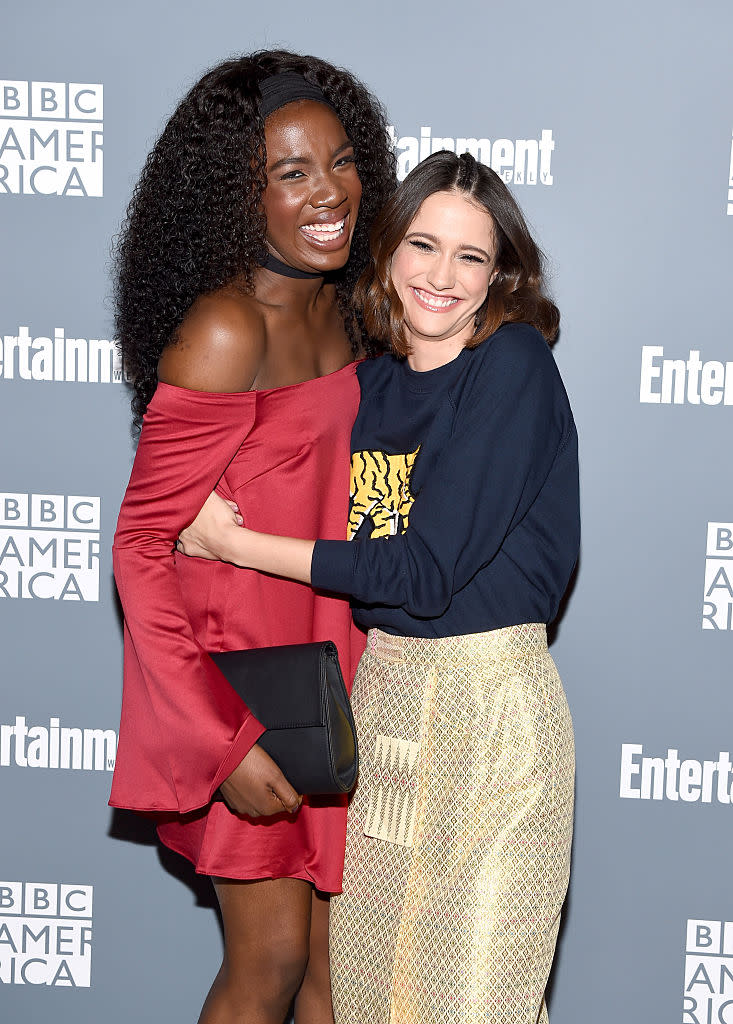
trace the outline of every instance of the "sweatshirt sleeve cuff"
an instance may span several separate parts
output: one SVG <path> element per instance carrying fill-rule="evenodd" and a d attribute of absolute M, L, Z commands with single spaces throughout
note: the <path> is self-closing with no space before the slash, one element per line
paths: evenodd
<path fill-rule="evenodd" d="M 319 539 L 314 546 L 311 565 L 311 585 L 316 588 L 348 595 L 352 593 L 357 542 Z"/>
<path fill-rule="evenodd" d="M 221 763 L 212 784 L 209 798 L 211 799 L 218 788 L 238 765 L 260 737 L 265 731 L 265 727 L 249 712 L 227 754 Z"/>

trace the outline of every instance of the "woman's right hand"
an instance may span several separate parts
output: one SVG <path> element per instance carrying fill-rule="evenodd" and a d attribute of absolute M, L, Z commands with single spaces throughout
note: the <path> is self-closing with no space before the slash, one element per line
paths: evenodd
<path fill-rule="evenodd" d="M 243 524 L 243 519 L 235 502 L 223 499 L 216 492 L 212 492 L 191 524 L 182 531 L 177 541 L 176 549 L 184 555 L 212 560 L 224 560 L 223 545 L 233 529 L 236 533 Z"/>
<path fill-rule="evenodd" d="M 294 813 L 299 809 L 302 799 L 289 783 L 277 765 L 261 746 L 255 744 L 248 752 L 238 766 L 220 786 L 221 793 L 231 810 L 250 817 L 269 816 L 283 812 Z"/>

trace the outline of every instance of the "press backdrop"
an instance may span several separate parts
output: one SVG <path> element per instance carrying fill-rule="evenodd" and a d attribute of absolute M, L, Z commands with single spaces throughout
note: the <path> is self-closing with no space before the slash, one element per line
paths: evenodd
<path fill-rule="evenodd" d="M 113 355 L 109 247 L 146 154 L 178 99 L 207 67 L 234 53 L 280 44 L 348 66 L 370 85 L 388 106 L 403 173 L 432 148 L 471 146 L 511 184 L 551 261 L 552 285 L 564 319 L 556 355 L 573 403 L 581 438 L 583 543 L 579 572 L 552 649 L 565 682 L 578 736 L 577 812 L 572 881 L 551 991 L 552 1024 L 731 1024 L 733 1020 L 733 903 L 731 893 L 733 572 L 731 283 L 733 228 L 733 10 L 728 2 L 498 3 L 367 3 L 104 2 L 28 0 L 5 10 L 0 43 L 0 445 L 0 614 L 3 627 L 0 726 L 0 1014 L 9 1024 L 194 1020 L 222 953 L 208 882 L 194 879 L 185 861 L 157 849 L 148 823 L 106 808 L 121 690 L 121 630 L 111 573 L 110 544 L 133 453 L 126 386 Z"/>

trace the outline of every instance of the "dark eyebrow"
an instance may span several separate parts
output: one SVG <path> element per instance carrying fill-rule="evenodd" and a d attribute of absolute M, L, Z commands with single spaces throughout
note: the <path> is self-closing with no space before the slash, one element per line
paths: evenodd
<path fill-rule="evenodd" d="M 308 158 L 296 155 L 283 158 L 274 163 L 268 170 L 272 172 L 286 165 L 305 164 L 309 162 Z M 332 154 L 332 159 L 336 158 L 344 151 L 348 149 L 353 148 L 353 144 L 350 140 L 346 140 L 343 144 L 336 149 Z"/>
<path fill-rule="evenodd" d="M 459 249 L 475 251 L 480 254 L 490 262 L 491 260 L 491 255 L 479 247 L 466 243 L 459 245 Z M 404 238 L 408 239 L 415 236 L 419 236 L 427 239 L 437 245 L 439 241 L 437 237 L 428 233 L 420 231 L 409 232 Z"/>
<path fill-rule="evenodd" d="M 275 170 L 288 165 L 300 164 L 308 162 L 306 157 L 294 156 L 283 158 L 276 162 L 270 167 L 270 171 L 275 171 Z"/>
<path fill-rule="evenodd" d="M 334 158 L 341 154 L 344 150 L 348 149 L 353 148 L 353 143 L 348 138 L 344 143 L 335 150 L 332 155 L 332 158 Z"/>

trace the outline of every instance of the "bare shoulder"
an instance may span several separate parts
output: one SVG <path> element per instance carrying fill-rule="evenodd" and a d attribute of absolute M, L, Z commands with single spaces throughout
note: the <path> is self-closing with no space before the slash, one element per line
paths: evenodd
<path fill-rule="evenodd" d="M 166 383 L 195 390 L 218 392 L 237 392 L 249 390 L 259 371 L 265 350 L 265 324 L 260 310 L 250 298 L 227 289 L 199 297 L 189 311 L 179 329 L 175 341 L 163 351 L 158 368 L 159 379 Z"/>

